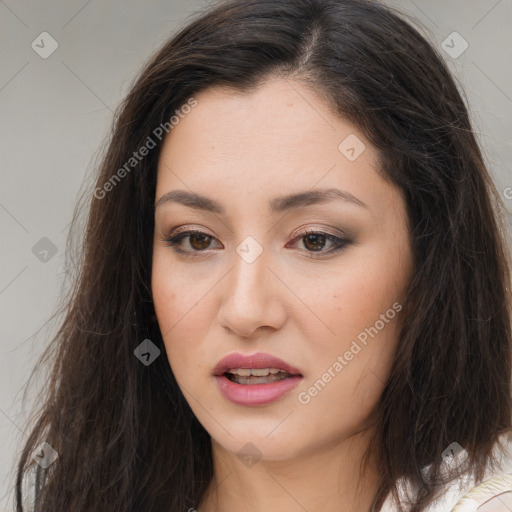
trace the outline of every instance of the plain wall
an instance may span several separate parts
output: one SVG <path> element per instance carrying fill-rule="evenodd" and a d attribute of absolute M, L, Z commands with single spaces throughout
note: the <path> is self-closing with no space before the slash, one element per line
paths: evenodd
<path fill-rule="evenodd" d="M 0 148 L 1 152 L 0 205 L 1 253 L 0 276 L 0 309 L 2 313 L 0 350 L 0 511 L 13 509 L 14 464 L 20 444 L 25 438 L 24 423 L 30 407 L 22 408 L 20 391 L 55 327 L 50 325 L 41 330 L 56 307 L 65 270 L 64 252 L 68 226 L 80 187 L 95 163 L 94 158 L 109 129 L 113 112 L 142 64 L 176 28 L 182 26 L 196 9 L 208 5 L 203 1 L 72 0 L 68 1 L 7 0 L 0 3 Z M 512 0 L 436 0 L 428 1 L 394 0 L 388 3 L 417 18 L 428 28 L 427 36 L 439 47 L 449 34 L 456 30 L 470 45 L 461 56 L 454 58 L 442 52 L 465 91 L 488 163 L 499 190 L 506 196 L 508 210 L 512 209 L 512 183 Z M 46 31 L 58 42 L 58 49 L 45 60 L 30 46 L 34 40 L 40 52 L 51 49 L 49 38 L 42 44 L 37 36 Z"/>

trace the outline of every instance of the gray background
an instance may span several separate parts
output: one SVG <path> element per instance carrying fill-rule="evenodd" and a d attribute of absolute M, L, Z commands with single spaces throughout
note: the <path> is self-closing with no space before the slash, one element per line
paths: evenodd
<path fill-rule="evenodd" d="M 1 331 L 0 348 L 0 511 L 13 509 L 14 458 L 26 435 L 23 431 L 31 401 L 22 406 L 20 390 L 56 325 L 47 322 L 56 307 L 65 271 L 64 251 L 68 225 L 83 181 L 93 168 L 98 150 L 110 127 L 112 113 L 145 60 L 178 27 L 182 26 L 194 11 L 208 4 L 204 1 L 73 0 L 67 1 L 0 0 L 0 147 L 1 151 L 0 224 L 1 238 L 0 291 Z M 471 108 L 475 129 L 479 134 L 486 158 L 498 188 L 504 196 L 508 210 L 512 212 L 512 190 L 505 192 L 512 184 L 512 0 L 435 0 L 431 1 L 393 0 L 388 3 L 417 18 L 424 26 L 421 30 L 437 47 L 455 30 L 469 43 L 468 49 L 456 59 L 441 51 L 464 89 Z M 42 32 L 48 32 L 58 43 L 57 51 L 44 60 L 30 46 Z M 56 254 L 35 256 L 32 249 L 45 236 L 55 247 Z"/>

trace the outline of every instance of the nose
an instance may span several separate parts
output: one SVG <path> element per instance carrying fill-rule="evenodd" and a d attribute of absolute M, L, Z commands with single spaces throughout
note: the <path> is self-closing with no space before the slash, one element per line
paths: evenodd
<path fill-rule="evenodd" d="M 221 291 L 222 295 L 220 308 L 218 314 L 218 320 L 221 326 L 244 338 L 253 337 L 258 330 L 278 330 L 286 320 L 285 296 L 287 290 L 271 269 L 267 266 L 269 262 L 264 251 L 255 261 L 250 263 L 246 261 L 235 252 L 233 258 L 234 266 L 223 281 Z"/>

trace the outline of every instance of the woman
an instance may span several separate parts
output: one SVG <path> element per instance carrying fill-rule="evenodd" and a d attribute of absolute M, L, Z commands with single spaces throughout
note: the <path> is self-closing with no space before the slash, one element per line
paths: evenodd
<path fill-rule="evenodd" d="M 144 68 L 121 107 L 93 191 L 79 272 L 52 354 L 56 361 L 37 421 L 19 461 L 17 485 L 18 512 L 22 510 L 23 478 L 38 474 L 36 510 L 97 511 L 212 511 L 253 510 L 364 511 L 503 510 L 510 490 L 512 417 L 509 270 L 499 199 L 482 158 L 463 100 L 442 59 L 420 34 L 391 9 L 367 0 L 234 0 L 212 7 L 169 40 Z"/>

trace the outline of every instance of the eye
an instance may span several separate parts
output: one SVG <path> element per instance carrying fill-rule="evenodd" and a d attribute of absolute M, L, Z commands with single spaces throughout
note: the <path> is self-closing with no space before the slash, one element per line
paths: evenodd
<path fill-rule="evenodd" d="M 335 253 L 347 247 L 351 242 L 347 239 L 343 238 L 327 233 L 310 229 L 303 232 L 291 242 L 292 246 L 298 241 L 302 241 L 306 252 L 310 254 L 308 257 L 316 258 Z M 217 239 L 212 236 L 198 230 L 189 230 L 177 234 L 177 235 L 165 237 L 163 241 L 173 248 L 175 252 L 193 257 L 197 256 L 211 248 L 211 242 Z M 327 244 L 332 247 L 328 250 L 323 250 Z M 188 247 L 184 247 L 185 240 Z M 311 254 L 317 252 L 319 256 Z M 290 244 L 285 245 L 288 248 Z"/>
<path fill-rule="evenodd" d="M 347 239 L 343 238 L 327 233 L 310 229 L 301 232 L 297 238 L 292 242 L 302 241 L 306 251 L 310 253 L 318 253 L 318 256 L 312 254 L 307 257 L 317 258 L 332 254 L 346 248 L 351 242 Z M 327 250 L 322 250 L 325 248 L 326 244 L 331 246 L 331 249 Z"/>
<path fill-rule="evenodd" d="M 190 230 L 178 234 L 174 236 L 168 237 L 163 240 L 178 253 L 194 256 L 197 255 L 193 253 L 203 252 L 207 249 L 209 249 L 211 241 L 216 239 L 214 237 L 198 230 Z M 192 249 L 183 249 L 183 241 L 188 239 L 188 246 Z"/>

